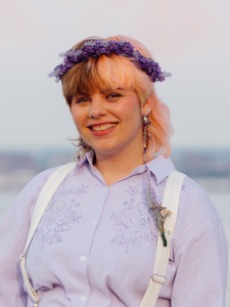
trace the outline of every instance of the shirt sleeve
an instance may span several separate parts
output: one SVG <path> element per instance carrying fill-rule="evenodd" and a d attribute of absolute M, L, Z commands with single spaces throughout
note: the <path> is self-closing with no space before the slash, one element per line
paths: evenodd
<path fill-rule="evenodd" d="M 19 259 L 24 247 L 29 230 L 31 215 L 37 198 L 42 187 L 48 178 L 49 176 L 49 172 L 45 171 L 37 176 L 21 191 L 7 214 L 2 220 L 0 226 L 0 300 L 0 306 L 18 307 L 27 306 L 27 296 L 23 289 L 23 285 L 19 267 Z"/>
<path fill-rule="evenodd" d="M 225 298 L 227 279 L 227 273 L 228 269 L 227 262 L 228 257 L 227 252 L 227 243 L 225 234 L 222 223 L 214 207 L 204 192 L 198 187 L 191 187 L 187 186 L 183 192 L 181 202 L 181 206 L 178 226 L 175 234 L 178 238 L 174 240 L 174 260 L 177 268 L 175 279 L 173 284 L 171 304 L 172 307 L 202 307 L 206 306 L 211 307 L 225 307 Z"/>

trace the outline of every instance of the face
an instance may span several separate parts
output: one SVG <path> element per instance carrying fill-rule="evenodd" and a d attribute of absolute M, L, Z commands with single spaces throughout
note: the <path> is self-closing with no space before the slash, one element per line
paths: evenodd
<path fill-rule="evenodd" d="M 94 149 L 97 159 L 116 155 L 128 154 L 139 151 L 143 153 L 142 119 L 142 115 L 144 112 L 144 107 L 142 108 L 136 93 L 130 90 L 120 89 L 110 90 L 102 92 L 97 91 L 91 94 L 80 94 L 73 97 L 70 108 L 75 124 L 80 135 L 84 141 Z"/>

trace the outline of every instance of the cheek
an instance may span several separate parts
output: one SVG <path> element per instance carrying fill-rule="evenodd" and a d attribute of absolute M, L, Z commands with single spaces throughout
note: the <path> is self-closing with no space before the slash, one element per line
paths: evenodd
<path fill-rule="evenodd" d="M 133 103 L 134 104 L 130 104 L 126 109 L 123 114 L 126 114 L 126 120 L 135 124 L 139 127 L 142 123 L 142 119 L 141 110 L 139 106 L 139 104 Z"/>
<path fill-rule="evenodd" d="M 127 120 L 135 120 L 135 119 L 139 121 L 141 117 L 141 107 L 139 101 L 136 99 L 131 99 L 125 102 L 121 102 L 123 103 L 119 106 L 118 112 L 123 115 L 122 116 L 127 118 Z"/>
<path fill-rule="evenodd" d="M 79 129 L 83 123 L 84 121 L 84 116 L 82 112 L 78 110 L 79 111 L 75 110 L 71 110 L 71 114 L 74 122 L 77 128 Z"/>

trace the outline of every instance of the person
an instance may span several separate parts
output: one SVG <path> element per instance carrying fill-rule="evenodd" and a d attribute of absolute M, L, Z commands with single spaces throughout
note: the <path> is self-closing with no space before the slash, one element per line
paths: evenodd
<path fill-rule="evenodd" d="M 49 75 L 61 81 L 64 96 L 68 105 L 79 135 L 78 143 L 79 150 L 74 169 L 66 177 L 54 193 L 45 211 L 29 246 L 26 256 L 26 267 L 31 284 L 38 295 L 40 307 L 73 306 L 102 307 L 139 306 L 148 285 L 155 259 L 157 238 L 160 231 L 163 246 L 167 246 L 167 238 L 163 227 L 170 214 L 161 204 L 167 179 L 176 168 L 170 158 L 170 138 L 172 131 L 168 107 L 158 98 L 154 86 L 155 82 L 164 80 L 170 75 L 163 71 L 147 49 L 139 42 L 131 38 L 123 36 L 115 36 L 103 39 L 95 37 L 85 39 L 63 54 L 63 62 Z M 227 267 L 227 249 L 226 238 L 220 218 L 205 192 L 191 178 L 185 177 L 181 192 L 177 220 L 170 244 L 170 256 L 168 261 L 165 282 L 162 287 L 155 306 L 160 307 L 223 307 L 225 298 Z M 56 169 L 49 169 L 36 176 L 21 192 L 0 225 L 0 306 L 32 306 L 32 301 L 25 288 L 19 268 L 19 261 L 28 235 L 33 209 L 43 187 Z M 152 210 L 160 207 L 167 213 L 163 219 L 162 210 Z M 157 223 L 158 218 L 162 218 L 162 224 Z"/>

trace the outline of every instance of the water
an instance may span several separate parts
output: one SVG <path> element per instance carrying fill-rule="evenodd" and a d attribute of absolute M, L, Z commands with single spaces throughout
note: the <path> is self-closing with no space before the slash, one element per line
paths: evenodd
<path fill-rule="evenodd" d="M 216 207 L 222 219 L 224 226 L 228 242 L 228 248 L 230 245 L 230 193 L 224 192 L 226 193 L 209 193 L 209 195 L 212 201 Z M 230 254 L 229 252 L 228 259 L 229 264 L 228 271 L 228 281 L 227 290 L 226 303 L 226 307 L 230 307 Z"/>
<path fill-rule="evenodd" d="M 229 247 L 230 239 L 230 192 L 223 192 L 221 193 L 209 193 L 209 196 L 213 202 L 217 209 L 223 221 L 227 237 Z M 10 205 L 13 201 L 18 192 L 14 191 L 15 192 L 1 193 L 0 191 L 0 218 L 6 213 Z M 228 274 L 228 284 L 226 302 L 226 307 L 230 305 L 230 267 L 229 265 Z M 229 264 L 230 262 L 230 252 L 229 254 Z"/>

